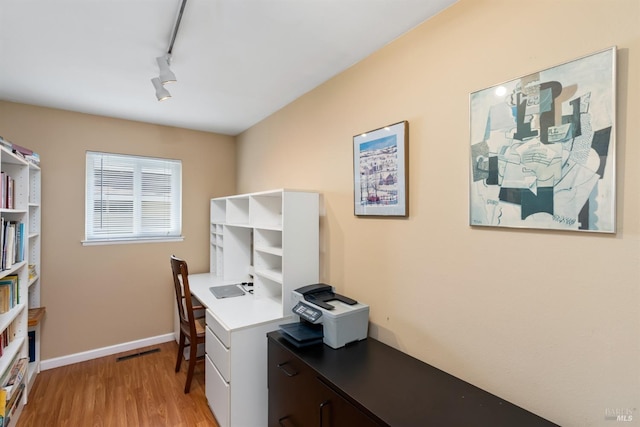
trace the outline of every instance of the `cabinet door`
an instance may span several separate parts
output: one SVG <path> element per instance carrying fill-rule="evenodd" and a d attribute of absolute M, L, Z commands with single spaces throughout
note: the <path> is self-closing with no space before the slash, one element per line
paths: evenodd
<path fill-rule="evenodd" d="M 313 371 L 295 356 L 278 344 L 274 344 L 269 339 L 268 354 L 268 427 L 306 427 L 318 425 L 319 409 L 318 382 Z"/>
<path fill-rule="evenodd" d="M 318 379 L 315 386 L 319 390 L 320 396 L 320 400 L 318 408 L 320 419 L 318 425 L 321 427 L 379 427 L 380 425 L 341 396 Z"/>
<path fill-rule="evenodd" d="M 210 358 L 206 355 L 205 360 L 205 391 L 208 404 L 212 411 L 220 427 L 230 427 L 230 386 L 218 372 Z"/>

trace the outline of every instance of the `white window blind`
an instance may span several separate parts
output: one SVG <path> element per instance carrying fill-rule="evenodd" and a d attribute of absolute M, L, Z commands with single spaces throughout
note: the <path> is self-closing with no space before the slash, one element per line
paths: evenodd
<path fill-rule="evenodd" d="M 181 238 L 181 161 L 176 160 L 93 152 L 88 151 L 86 157 L 85 241 L 89 242 Z"/>

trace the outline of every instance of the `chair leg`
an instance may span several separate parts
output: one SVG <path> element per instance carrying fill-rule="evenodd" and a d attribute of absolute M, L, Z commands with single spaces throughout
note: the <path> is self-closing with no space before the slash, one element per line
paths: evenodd
<path fill-rule="evenodd" d="M 181 365 L 184 350 L 185 346 L 185 337 L 184 333 L 180 332 L 179 341 L 179 345 L 177 355 L 177 360 L 175 370 L 175 372 L 179 372 Z"/>
<path fill-rule="evenodd" d="M 189 358 L 188 369 L 185 388 L 184 391 L 185 394 L 190 392 L 190 388 L 194 371 L 197 360 L 197 348 L 198 350 L 197 340 L 191 340 L 190 345 Z"/>

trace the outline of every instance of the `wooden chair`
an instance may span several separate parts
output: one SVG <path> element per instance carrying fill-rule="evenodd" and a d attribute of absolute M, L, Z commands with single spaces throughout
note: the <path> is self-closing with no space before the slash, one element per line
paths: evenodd
<path fill-rule="evenodd" d="M 171 266 L 173 277 L 178 312 L 180 320 L 180 328 L 179 345 L 175 372 L 179 372 L 185 348 L 185 340 L 189 341 L 189 355 L 187 376 L 184 392 L 189 393 L 196 362 L 204 359 L 204 356 L 198 357 L 198 345 L 205 342 L 205 317 L 196 317 L 196 311 L 205 309 L 203 306 L 193 306 L 188 277 L 188 269 L 186 261 L 171 255 Z"/>

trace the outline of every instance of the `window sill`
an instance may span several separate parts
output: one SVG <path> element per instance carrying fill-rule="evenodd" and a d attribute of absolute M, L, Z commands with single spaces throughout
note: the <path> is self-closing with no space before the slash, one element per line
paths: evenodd
<path fill-rule="evenodd" d="M 180 236 L 176 237 L 147 238 L 123 239 L 114 239 L 92 240 L 85 240 L 81 241 L 83 246 L 108 245 L 128 244 L 147 243 L 179 242 L 184 240 L 184 236 Z"/>

